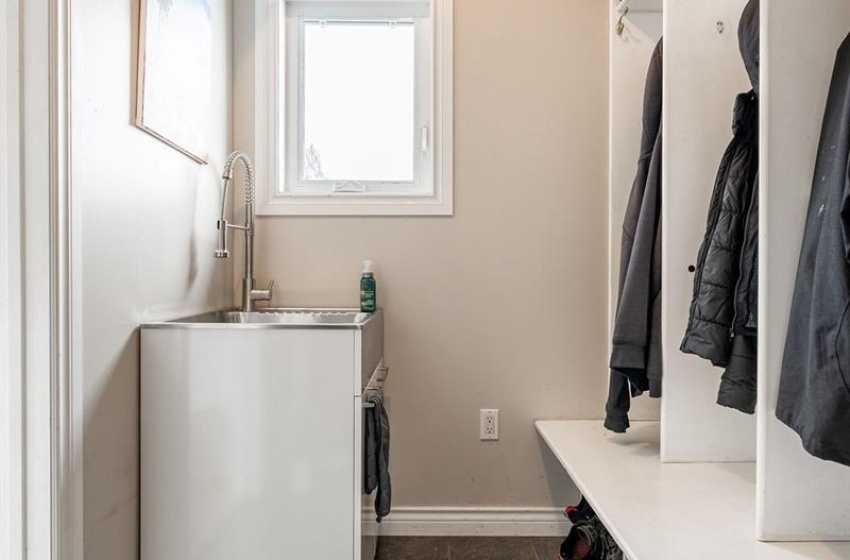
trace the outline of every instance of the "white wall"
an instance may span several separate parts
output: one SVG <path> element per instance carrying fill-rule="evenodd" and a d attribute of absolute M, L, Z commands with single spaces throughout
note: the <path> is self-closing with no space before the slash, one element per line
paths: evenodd
<path fill-rule="evenodd" d="M 608 4 L 597 0 L 458 0 L 455 7 L 455 216 L 451 218 L 265 218 L 258 221 L 257 276 L 259 282 L 278 281 L 274 305 L 357 305 L 360 260 L 368 256 L 377 260 L 379 301 L 386 310 L 386 349 L 391 372 L 388 385 L 393 431 L 392 460 L 395 507 L 454 506 L 561 507 L 575 496 L 573 486 L 534 432 L 535 418 L 601 419 L 607 385 L 607 206 Z M 235 13 L 236 147 L 252 152 L 253 44 L 250 9 Z M 501 442 L 478 442 L 478 409 L 501 408 Z"/>
<path fill-rule="evenodd" d="M 230 143 L 230 0 L 214 0 L 214 76 L 211 121 L 211 166 L 202 166 L 132 126 L 139 2 L 72 1 L 72 160 L 73 188 L 81 216 L 74 228 L 81 228 L 82 356 L 84 383 L 84 543 L 86 560 L 133 560 L 138 556 L 138 424 L 139 324 L 148 320 L 166 318 L 225 305 L 231 292 L 229 264 L 212 258 L 215 242 L 215 222 L 220 191 L 218 175 Z"/>

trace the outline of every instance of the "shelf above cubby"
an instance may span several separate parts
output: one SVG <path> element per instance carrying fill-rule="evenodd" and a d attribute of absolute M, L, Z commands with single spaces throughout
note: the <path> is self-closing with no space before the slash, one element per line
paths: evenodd
<path fill-rule="evenodd" d="M 663 8 L 663 4 L 662 0 L 629 0 L 628 7 L 630 12 L 662 12 Z"/>
<path fill-rule="evenodd" d="M 850 543 L 761 543 L 755 539 L 755 463 L 661 463 L 659 457 L 659 424 L 635 422 L 628 434 L 618 435 L 607 432 L 600 421 L 538 421 L 534 426 L 631 560 L 649 560 L 691 558 L 722 558 L 726 560 L 829 560 L 850 558 Z"/>

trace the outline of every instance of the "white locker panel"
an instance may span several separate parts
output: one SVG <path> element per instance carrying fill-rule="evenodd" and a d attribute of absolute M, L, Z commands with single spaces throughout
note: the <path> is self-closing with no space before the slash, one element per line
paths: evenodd
<path fill-rule="evenodd" d="M 845 0 L 819 0 L 813 3 L 794 0 L 762 0 L 762 150 L 760 310 L 760 396 L 759 421 L 757 531 L 759 538 L 766 540 L 850 540 L 850 468 L 812 458 L 804 451 L 797 435 L 775 418 L 781 364 L 805 221 L 811 189 L 823 115 L 837 49 L 850 30 L 850 4 Z"/>
<path fill-rule="evenodd" d="M 715 404 L 722 371 L 701 358 L 680 353 L 679 348 L 687 323 L 693 288 L 693 275 L 687 268 L 694 264 L 704 235 L 710 196 L 721 157 L 731 138 L 732 111 L 736 95 L 751 89 L 738 47 L 737 26 L 746 0 L 667 0 L 664 7 L 665 39 L 663 242 L 664 262 L 663 283 L 664 321 L 663 330 L 665 375 L 663 388 L 661 457 L 668 462 L 731 461 L 753 461 L 756 453 L 755 419 Z"/>

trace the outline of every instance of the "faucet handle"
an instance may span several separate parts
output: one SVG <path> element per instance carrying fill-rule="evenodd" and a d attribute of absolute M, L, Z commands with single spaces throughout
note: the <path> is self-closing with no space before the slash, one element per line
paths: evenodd
<path fill-rule="evenodd" d="M 255 289 L 251 290 L 251 300 L 256 301 L 271 301 L 273 294 L 274 286 L 275 282 L 273 279 L 270 283 L 268 288 L 264 290 L 262 289 Z"/>
<path fill-rule="evenodd" d="M 229 256 L 227 237 L 227 230 L 229 225 L 226 220 L 222 219 L 217 220 L 218 241 L 218 247 L 214 254 L 215 258 L 228 258 Z"/>

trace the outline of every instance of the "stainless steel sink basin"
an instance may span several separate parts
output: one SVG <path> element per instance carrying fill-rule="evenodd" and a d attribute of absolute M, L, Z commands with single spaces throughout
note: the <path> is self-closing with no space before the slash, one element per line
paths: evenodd
<path fill-rule="evenodd" d="M 216 311 L 176 320 L 145 325 L 146 327 L 165 328 L 213 328 L 217 326 L 230 328 L 239 327 L 268 328 L 362 328 L 381 312 L 373 313 L 362 313 L 358 309 L 314 308 L 268 308 L 249 312 L 234 310 Z"/>
<path fill-rule="evenodd" d="M 215 322 L 236 323 L 273 323 L 305 325 L 310 324 L 361 324 L 371 315 L 354 311 L 281 310 L 283 311 L 255 311 L 251 312 L 231 311 L 220 312 L 212 314 Z"/>

